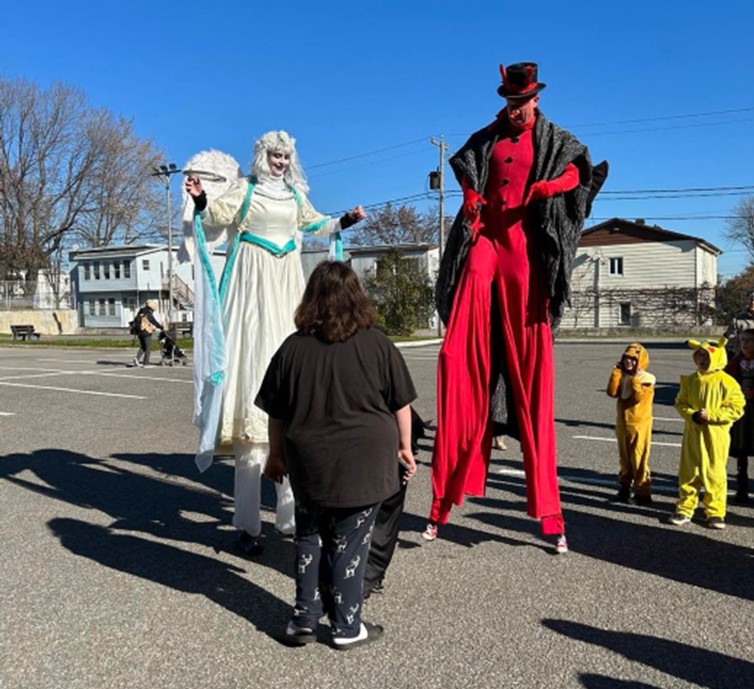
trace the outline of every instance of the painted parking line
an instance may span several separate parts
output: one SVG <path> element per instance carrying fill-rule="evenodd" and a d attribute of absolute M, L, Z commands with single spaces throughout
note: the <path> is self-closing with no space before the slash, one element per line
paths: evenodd
<path fill-rule="evenodd" d="M 615 487 L 617 483 L 616 478 L 602 478 L 578 476 L 579 477 L 569 477 L 568 471 L 558 470 L 558 477 L 561 482 L 576 484 L 585 484 L 610 487 Z M 652 493 L 661 493 L 671 495 L 676 495 L 678 491 L 677 487 L 672 485 L 659 485 L 655 482 L 652 487 Z M 495 470 L 495 474 L 521 478 L 525 478 L 525 472 L 522 470 L 504 468 Z"/>
<path fill-rule="evenodd" d="M 49 361 L 54 362 L 60 364 L 89 364 L 90 366 L 94 363 L 91 358 L 89 359 L 37 359 L 37 361 Z"/>
<path fill-rule="evenodd" d="M 15 413 L 7 412 L 0 412 L 0 416 L 11 416 L 15 415 Z"/>
<path fill-rule="evenodd" d="M 617 439 L 613 437 L 613 438 L 596 437 L 592 436 L 576 435 L 571 438 L 577 439 L 581 439 L 595 441 L 616 443 Z M 652 440 L 652 446 L 658 446 L 673 447 L 680 448 L 682 443 L 671 443 Z"/>
<path fill-rule="evenodd" d="M 680 417 L 674 417 L 670 418 L 666 417 L 659 417 L 655 416 L 652 420 L 658 421 L 675 422 L 680 423 L 684 423 L 684 419 L 679 416 Z"/>
<path fill-rule="evenodd" d="M 33 368 L 20 368 L 0 367 L 0 371 L 4 368 L 16 371 L 34 371 L 34 373 L 29 373 L 18 375 L 0 377 L 0 382 L 11 380 L 23 380 L 37 378 L 60 376 L 81 376 L 88 375 L 93 376 L 110 377 L 152 381 L 157 382 L 170 382 L 184 384 L 193 384 L 193 380 L 171 378 L 152 376 L 148 374 L 137 375 L 130 373 L 115 373 L 102 371 L 97 369 L 93 370 L 79 370 L 45 369 Z"/>
<path fill-rule="evenodd" d="M 53 386 L 46 386 L 0 381 L 0 386 L 15 387 L 33 389 L 56 391 L 87 395 L 101 396 L 130 399 L 146 400 L 148 397 L 141 396 L 118 393 L 111 393 L 95 391 L 91 391 Z"/>

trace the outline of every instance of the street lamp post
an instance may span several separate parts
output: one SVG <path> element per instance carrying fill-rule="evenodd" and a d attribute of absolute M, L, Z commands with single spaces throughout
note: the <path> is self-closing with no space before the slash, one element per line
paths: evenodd
<path fill-rule="evenodd" d="M 437 170 L 430 173 L 430 189 L 435 190 L 439 192 L 439 260 L 442 261 L 443 256 L 445 249 L 445 224 L 444 211 L 445 183 L 444 175 L 445 155 L 448 145 L 444 140 L 444 136 L 440 136 L 439 140 L 431 139 L 431 144 L 439 147 L 439 164 Z M 438 336 L 443 337 L 443 324 L 438 312 Z"/>
<path fill-rule="evenodd" d="M 152 176 L 163 178 L 165 187 L 167 214 L 168 267 L 168 297 L 167 326 L 169 330 L 172 323 L 173 295 L 173 264 L 172 241 L 172 219 L 170 190 L 172 175 L 183 172 L 173 163 L 154 166 Z"/>

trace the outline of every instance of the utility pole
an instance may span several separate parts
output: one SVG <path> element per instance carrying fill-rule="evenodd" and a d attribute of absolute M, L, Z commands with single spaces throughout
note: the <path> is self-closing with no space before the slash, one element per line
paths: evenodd
<path fill-rule="evenodd" d="M 163 164 L 158 167 L 153 167 L 154 172 L 150 174 L 156 177 L 160 177 L 164 179 L 164 183 L 166 196 L 167 218 L 168 263 L 168 299 L 167 322 L 167 328 L 170 329 L 172 322 L 173 296 L 173 262 L 172 239 L 172 219 L 170 189 L 172 175 L 183 172 L 173 162 L 167 165 Z"/>
<path fill-rule="evenodd" d="M 436 173 L 430 173 L 430 189 L 436 189 L 439 193 L 439 261 L 441 261 L 445 250 L 445 241 L 444 198 L 445 193 L 444 184 L 444 174 L 445 156 L 448 146 L 444 139 L 444 135 L 440 135 L 439 141 L 431 137 L 431 144 L 439 147 L 439 165 Z M 443 325 L 438 313 L 438 336 L 443 337 Z"/>

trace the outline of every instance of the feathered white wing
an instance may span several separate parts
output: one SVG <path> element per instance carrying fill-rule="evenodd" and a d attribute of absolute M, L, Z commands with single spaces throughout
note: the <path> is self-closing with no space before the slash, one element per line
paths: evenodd
<path fill-rule="evenodd" d="M 200 178 L 202 182 L 202 186 L 209 198 L 217 198 L 223 194 L 243 176 L 241 168 L 237 161 L 229 154 L 211 149 L 197 153 L 188 160 L 184 167 L 184 175 L 191 174 Z M 182 220 L 184 236 L 184 240 L 178 252 L 178 262 L 183 263 L 194 259 L 196 249 L 195 244 L 193 219 L 194 205 L 185 188 L 182 192 Z M 225 242 L 227 237 L 227 231 L 223 228 L 217 228 L 218 231 L 207 237 L 207 247 L 210 252 L 217 246 Z"/>
<path fill-rule="evenodd" d="M 216 246 L 225 242 L 227 238 L 226 228 L 208 228 L 201 230 L 204 240 L 198 247 L 195 241 L 194 204 L 184 189 L 183 194 L 183 216 L 184 242 L 179 253 L 179 261 L 193 260 L 195 267 L 194 350 L 194 423 L 199 429 L 199 445 L 195 460 L 201 472 L 212 464 L 217 433 L 221 412 L 226 359 L 224 331 L 222 321 L 222 306 L 211 261 L 212 251 Z M 199 177 L 209 199 L 218 198 L 242 177 L 241 168 L 232 156 L 215 150 L 208 150 L 195 155 L 184 165 L 184 172 Z"/>

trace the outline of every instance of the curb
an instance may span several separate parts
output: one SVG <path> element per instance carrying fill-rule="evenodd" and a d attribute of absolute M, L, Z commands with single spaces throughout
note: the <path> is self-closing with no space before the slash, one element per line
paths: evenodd
<path fill-rule="evenodd" d="M 444 340 L 437 338 L 431 340 L 411 341 L 394 343 L 397 348 L 407 348 L 428 346 L 435 345 L 440 345 Z"/>

